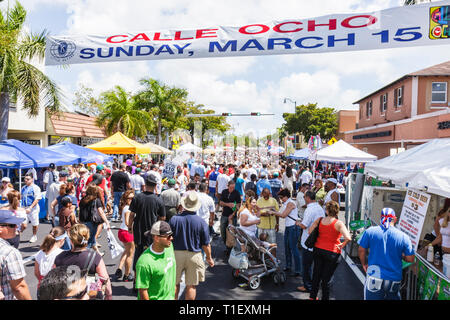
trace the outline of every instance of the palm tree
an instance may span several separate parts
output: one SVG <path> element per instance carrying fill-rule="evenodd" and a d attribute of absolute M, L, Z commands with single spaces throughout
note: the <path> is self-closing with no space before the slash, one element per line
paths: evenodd
<path fill-rule="evenodd" d="M 45 40 L 47 33 L 45 30 L 40 33 L 25 33 L 22 28 L 26 18 L 26 11 L 18 1 L 15 6 L 5 12 L 0 11 L 0 140 L 7 139 L 8 128 L 9 108 L 10 102 L 17 102 L 19 98 L 23 101 L 23 107 L 27 112 L 29 117 L 36 117 L 39 113 L 39 108 L 41 101 L 49 113 L 57 113 L 60 109 L 60 91 L 54 82 L 50 79 L 42 72 L 32 65 L 30 62 L 36 59 L 43 61 L 45 50 Z"/>
<path fill-rule="evenodd" d="M 144 89 L 139 92 L 137 96 L 138 104 L 143 108 L 145 108 L 156 122 L 158 139 L 157 140 L 157 144 L 161 144 L 161 139 L 162 127 L 166 127 L 167 131 L 171 131 L 179 118 L 183 115 L 184 104 L 188 94 L 187 90 L 174 87 L 170 87 L 159 82 L 159 81 L 150 78 L 148 79 L 141 79 L 140 84 L 144 86 Z"/>
<path fill-rule="evenodd" d="M 128 93 L 120 86 L 115 86 L 115 89 L 102 93 L 100 99 L 101 106 L 99 114 L 96 121 L 98 126 L 105 127 L 106 133 L 109 135 L 119 131 L 129 137 L 144 137 L 147 133 L 148 130 L 152 129 L 152 120 L 148 113 L 140 108 L 136 102 L 135 97 Z"/>

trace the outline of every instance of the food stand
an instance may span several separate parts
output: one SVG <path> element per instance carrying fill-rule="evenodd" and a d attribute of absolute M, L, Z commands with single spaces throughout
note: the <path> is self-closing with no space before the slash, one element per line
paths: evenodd
<path fill-rule="evenodd" d="M 435 139 L 427 143 L 393 156 L 366 165 L 364 174 L 352 174 L 349 178 L 346 193 L 346 223 L 354 233 L 353 244 L 349 246 L 346 254 L 358 263 L 356 243 L 364 230 L 370 225 L 379 225 L 381 209 L 385 207 L 390 207 L 395 210 L 398 220 L 396 227 L 400 229 L 410 237 L 416 252 L 416 262 L 411 264 L 404 263 L 402 293 L 403 299 L 418 300 L 450 300 L 449 276 L 444 273 L 443 261 L 434 258 L 427 262 L 427 246 L 430 242 L 424 239 L 426 235 L 432 232 L 437 213 L 443 208 L 447 198 L 450 198 L 450 164 L 448 160 L 450 156 L 450 139 Z M 357 227 L 352 229 L 352 225 Z"/>

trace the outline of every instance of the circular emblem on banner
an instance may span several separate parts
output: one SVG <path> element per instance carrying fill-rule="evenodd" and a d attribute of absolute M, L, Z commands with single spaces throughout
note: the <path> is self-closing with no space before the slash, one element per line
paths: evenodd
<path fill-rule="evenodd" d="M 67 61 L 73 57 L 76 50 L 76 46 L 74 42 L 66 40 L 58 40 L 53 43 L 50 48 L 50 52 L 53 58 L 59 62 L 63 61 Z"/>

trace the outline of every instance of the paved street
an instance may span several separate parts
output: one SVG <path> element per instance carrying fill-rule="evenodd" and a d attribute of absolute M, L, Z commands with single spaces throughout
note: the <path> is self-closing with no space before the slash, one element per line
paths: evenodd
<path fill-rule="evenodd" d="M 301 278 L 288 277 L 287 282 L 283 285 L 275 285 L 269 276 L 265 277 L 257 291 L 239 287 L 240 284 L 245 282 L 243 278 L 234 279 L 231 274 L 231 267 L 223 260 L 225 246 L 220 238 L 212 240 L 212 252 L 216 265 L 212 268 L 207 268 L 206 281 L 198 285 L 197 300 L 259 300 L 282 299 L 286 300 L 309 299 L 309 294 L 299 292 L 294 289 L 301 284 Z M 334 278 L 334 284 L 331 291 L 331 300 L 363 300 L 363 287 L 346 263 L 342 260 L 336 271 Z M 31 256 L 37 252 L 44 237 L 51 229 L 51 224 L 40 224 L 38 234 L 38 241 L 33 244 L 28 242 L 31 236 L 31 228 L 26 229 L 22 236 L 20 250 L 24 259 Z M 117 300 L 135 300 L 132 290 L 132 283 L 113 281 L 113 297 Z M 106 235 L 104 231 L 99 241 L 102 246 L 100 250 L 105 252 L 104 259 L 110 275 L 113 276 L 120 258 L 112 260 L 107 245 Z M 34 275 L 33 267 L 34 263 L 26 263 L 26 280 L 29 286 L 32 297 L 36 299 L 37 280 Z M 277 236 L 278 250 L 278 256 L 284 267 L 284 251 L 283 240 L 284 224 L 280 223 L 280 231 Z M 111 223 L 113 227 L 118 227 L 120 223 Z M 117 229 L 113 229 L 113 232 L 117 239 Z M 217 221 L 214 229 L 219 230 Z"/>

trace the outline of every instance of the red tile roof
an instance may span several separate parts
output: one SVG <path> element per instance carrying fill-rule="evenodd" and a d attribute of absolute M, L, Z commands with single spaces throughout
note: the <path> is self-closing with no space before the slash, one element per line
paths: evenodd
<path fill-rule="evenodd" d="M 64 136 L 81 137 L 95 137 L 106 138 L 106 136 L 103 128 L 99 128 L 95 123 L 96 118 L 90 116 L 77 113 L 63 112 L 59 117 L 56 115 L 52 115 L 50 119 L 55 132 L 55 134 Z"/>

